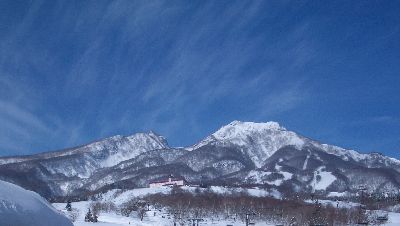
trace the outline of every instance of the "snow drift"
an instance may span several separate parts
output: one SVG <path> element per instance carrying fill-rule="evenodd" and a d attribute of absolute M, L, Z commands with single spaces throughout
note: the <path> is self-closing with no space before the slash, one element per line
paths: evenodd
<path fill-rule="evenodd" d="M 9 226 L 72 226 L 72 224 L 65 216 L 60 213 L 44 199 L 35 192 L 29 191 L 8 182 L 0 181 L 0 225 Z"/>

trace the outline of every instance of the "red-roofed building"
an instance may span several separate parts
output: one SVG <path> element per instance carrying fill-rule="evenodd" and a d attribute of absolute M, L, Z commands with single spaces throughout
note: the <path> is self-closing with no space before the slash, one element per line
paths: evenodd
<path fill-rule="evenodd" d="M 176 177 L 170 176 L 167 178 L 161 179 L 153 181 L 150 182 L 149 185 L 150 188 L 153 188 L 165 186 L 183 186 L 187 184 L 186 180 L 185 179 L 181 177 Z"/>

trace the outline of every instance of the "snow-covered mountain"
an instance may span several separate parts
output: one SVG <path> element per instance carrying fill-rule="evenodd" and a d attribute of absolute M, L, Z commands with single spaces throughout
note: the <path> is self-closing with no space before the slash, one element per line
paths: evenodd
<path fill-rule="evenodd" d="M 65 195 L 70 191 L 81 187 L 86 179 L 91 177 L 93 173 L 97 170 L 115 165 L 123 161 L 128 160 L 148 151 L 153 150 L 168 148 L 168 145 L 164 138 L 152 132 L 147 133 L 138 133 L 131 136 L 115 136 L 86 145 L 57 152 L 50 152 L 31 156 L 3 158 L 0 162 L 4 163 L 0 167 L 0 178 L 34 190 L 45 196 L 54 194 Z M 32 185 L 33 187 L 26 185 Z"/>
<path fill-rule="evenodd" d="M 205 145 L 232 146 L 242 147 L 245 152 L 252 160 L 258 168 L 262 166 L 265 161 L 277 151 L 283 147 L 288 146 L 292 146 L 297 149 L 301 149 L 304 147 L 315 147 L 323 150 L 327 153 L 335 155 L 347 161 L 351 160 L 364 162 L 372 165 L 376 158 L 377 153 L 369 154 L 362 154 L 356 151 L 341 148 L 333 145 L 323 144 L 300 135 L 281 126 L 276 122 L 259 123 L 234 121 L 223 127 L 197 144 L 187 149 L 189 150 L 193 150 Z M 400 161 L 396 159 L 383 156 L 381 156 L 381 160 L 389 166 L 398 165 L 400 166 Z"/>
<path fill-rule="evenodd" d="M 45 196 L 62 196 L 101 192 L 114 188 L 131 188 L 147 186 L 149 181 L 170 174 L 183 176 L 191 183 L 225 184 L 239 186 L 256 186 L 269 187 L 298 192 L 314 190 L 343 192 L 357 190 L 360 186 L 368 183 L 370 191 L 400 189 L 400 161 L 377 153 L 365 154 L 318 142 L 286 129 L 275 122 L 260 123 L 233 121 L 194 145 L 184 148 L 170 148 L 164 138 L 152 132 L 135 134 L 131 136 L 116 136 L 78 147 L 56 152 L 52 152 L 29 156 L 0 158 L 0 178 L 36 191 Z"/>
<path fill-rule="evenodd" d="M 188 150 L 194 150 L 206 145 L 230 146 L 236 146 L 241 147 L 245 154 L 250 157 L 250 158 L 257 167 L 261 167 L 264 161 L 271 156 L 271 155 L 284 146 L 291 145 L 295 146 L 299 148 L 303 147 L 305 140 L 293 132 L 287 130 L 275 122 L 259 123 L 234 121 L 223 127 L 197 144 L 189 148 Z"/>
<path fill-rule="evenodd" d="M 50 204 L 44 199 L 37 194 L 31 191 L 28 191 L 20 187 L 10 183 L 2 181 L 0 181 L 0 225 L 31 226 L 72 226 L 72 224 L 64 215 L 60 213 Z"/>

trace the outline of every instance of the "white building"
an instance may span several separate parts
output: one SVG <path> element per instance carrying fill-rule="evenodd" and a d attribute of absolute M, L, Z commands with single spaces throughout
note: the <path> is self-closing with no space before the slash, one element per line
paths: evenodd
<path fill-rule="evenodd" d="M 171 176 L 170 176 L 167 178 L 158 180 L 150 182 L 149 185 L 150 188 L 153 188 L 165 186 L 182 186 L 186 184 L 186 182 L 184 178 L 179 178 Z"/>

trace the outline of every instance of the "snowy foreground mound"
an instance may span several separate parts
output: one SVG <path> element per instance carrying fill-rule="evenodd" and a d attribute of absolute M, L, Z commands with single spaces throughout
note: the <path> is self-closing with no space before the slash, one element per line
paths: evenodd
<path fill-rule="evenodd" d="M 39 195 L 31 191 L 29 191 L 8 182 L 0 181 L 0 225 L 9 226 L 7 225 L 14 226 L 72 226 L 72 224 L 65 216 L 61 214 Z"/>

